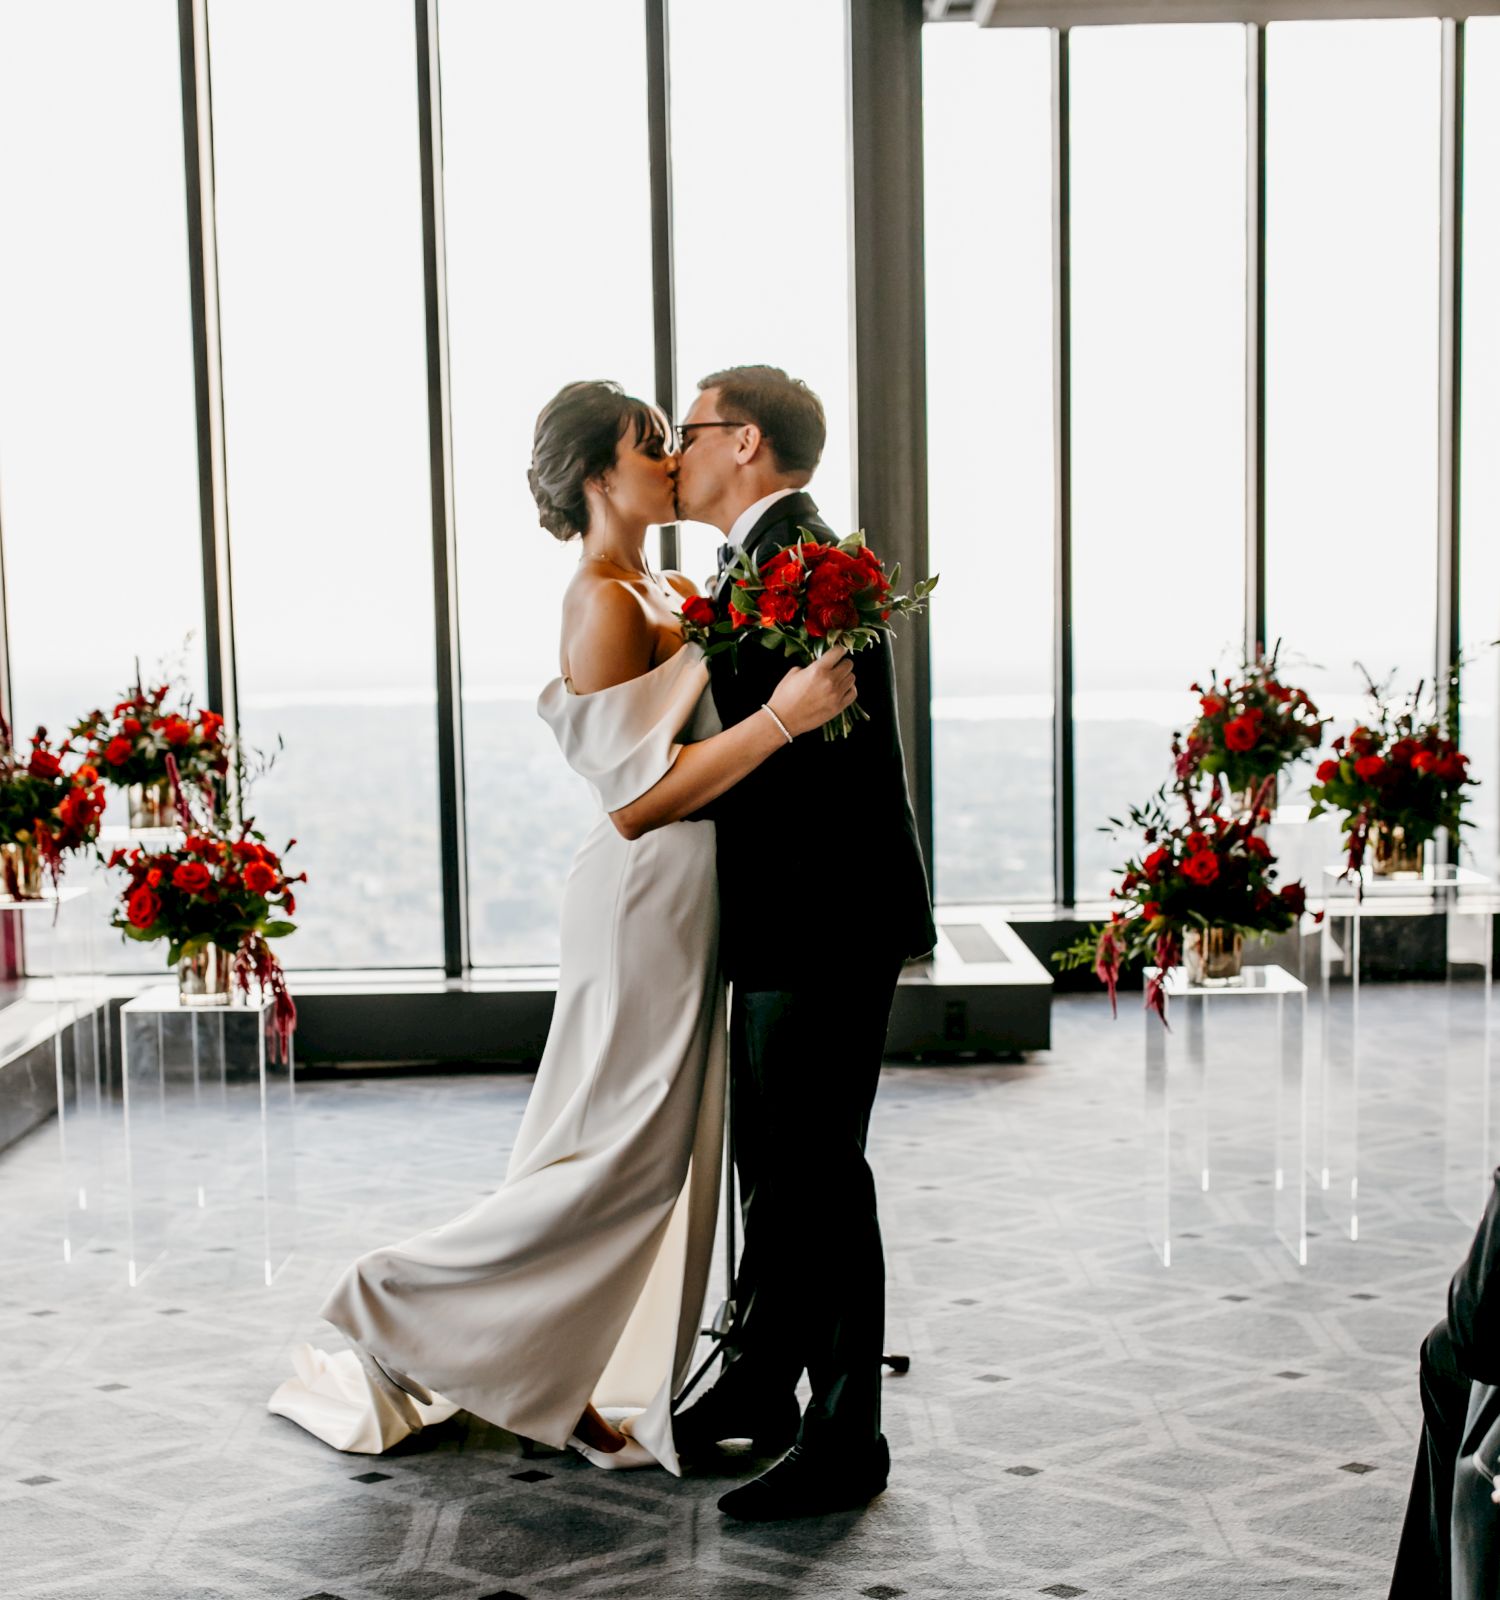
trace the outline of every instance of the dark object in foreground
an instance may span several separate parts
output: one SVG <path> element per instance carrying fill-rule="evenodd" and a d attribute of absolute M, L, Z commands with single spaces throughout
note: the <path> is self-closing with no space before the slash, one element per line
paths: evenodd
<path fill-rule="evenodd" d="M 1430 1331 L 1421 1348 L 1421 1386 L 1424 1426 L 1390 1592 L 1391 1600 L 1486 1600 L 1500 1594 L 1500 1508 L 1491 1501 L 1500 1454 L 1500 1173 L 1496 1172 L 1486 1208 L 1467 1258 L 1449 1285 L 1448 1316 Z"/>
<path fill-rule="evenodd" d="M 885 1490 L 889 1475 L 889 1449 L 883 1435 L 860 1452 L 847 1449 L 836 1452 L 798 1446 L 762 1476 L 727 1493 L 718 1502 L 719 1511 L 742 1521 L 767 1522 L 822 1515 L 861 1507 Z"/>
<path fill-rule="evenodd" d="M 746 1407 L 739 1413 L 724 1403 L 725 1395 L 713 1387 L 696 1403 L 673 1418 L 674 1444 L 684 1460 L 702 1460 L 717 1455 L 720 1441 L 743 1438 L 751 1441 L 753 1452 L 759 1456 L 779 1455 L 793 1447 L 802 1417 L 794 1394 L 783 1395 L 775 1404 Z"/>

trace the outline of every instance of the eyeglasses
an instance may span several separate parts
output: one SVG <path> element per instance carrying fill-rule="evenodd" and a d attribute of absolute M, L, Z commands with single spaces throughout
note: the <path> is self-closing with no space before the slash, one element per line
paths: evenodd
<path fill-rule="evenodd" d="M 674 430 L 674 442 L 679 452 L 686 449 L 692 442 L 691 436 L 696 430 L 714 428 L 738 428 L 746 425 L 742 422 L 734 421 L 710 421 L 706 422 L 677 424 Z"/>

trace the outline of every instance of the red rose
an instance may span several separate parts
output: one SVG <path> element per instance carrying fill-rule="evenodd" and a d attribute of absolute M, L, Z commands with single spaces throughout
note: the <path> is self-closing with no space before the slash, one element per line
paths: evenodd
<path fill-rule="evenodd" d="M 1339 773 L 1339 761 L 1330 759 L 1322 762 L 1318 767 L 1316 773 L 1317 781 L 1325 784 L 1336 778 Z"/>
<path fill-rule="evenodd" d="M 1411 758 L 1411 766 L 1414 771 L 1420 774 L 1432 772 L 1438 763 L 1438 758 L 1431 750 L 1418 750 Z"/>
<path fill-rule="evenodd" d="M 139 719 L 132 717 L 126 717 L 122 724 L 125 733 L 129 735 L 138 735 L 142 730 L 142 724 Z"/>
<path fill-rule="evenodd" d="M 220 714 L 205 708 L 200 712 L 199 720 L 206 735 L 212 736 L 223 724 L 224 719 Z"/>
<path fill-rule="evenodd" d="M 1188 856 L 1182 866 L 1183 874 L 1201 886 L 1206 886 L 1214 882 L 1219 874 L 1219 863 L 1217 857 L 1210 851 L 1199 851 Z"/>
<path fill-rule="evenodd" d="M 122 737 L 116 737 L 109 742 L 104 752 L 105 759 L 113 766 L 120 766 L 129 760 L 133 752 L 133 745 L 129 739 Z"/>
<path fill-rule="evenodd" d="M 797 611 L 796 597 L 785 590 L 766 590 L 759 596 L 759 625 L 764 628 L 779 624 L 785 625 L 795 620 Z"/>
<path fill-rule="evenodd" d="M 1142 871 L 1148 877 L 1154 877 L 1170 859 L 1170 852 L 1165 848 L 1158 848 L 1149 854 L 1142 863 Z"/>
<path fill-rule="evenodd" d="M 146 881 L 149 886 L 153 888 L 159 886 L 163 875 L 161 869 L 157 868 L 150 868 L 146 875 Z"/>
<path fill-rule="evenodd" d="M 858 625 L 859 618 L 857 608 L 849 600 L 840 600 L 821 605 L 809 604 L 806 624 L 808 633 L 814 637 L 822 637 L 835 630 L 852 628 Z"/>
<path fill-rule="evenodd" d="M 89 763 L 85 763 L 78 768 L 74 775 L 74 782 L 84 786 L 92 786 L 100 780 L 96 767 Z"/>
<path fill-rule="evenodd" d="M 1370 754 L 1359 757 L 1354 764 L 1354 770 L 1357 777 L 1363 781 L 1370 781 L 1386 767 L 1385 759 L 1378 755 Z"/>
<path fill-rule="evenodd" d="M 1224 726 L 1224 743 L 1230 751 L 1243 752 L 1252 748 L 1256 741 L 1257 735 L 1256 720 L 1245 714 L 1229 720 Z"/>
<path fill-rule="evenodd" d="M 173 886 L 190 894 L 200 893 L 209 885 L 212 876 L 208 867 L 201 862 L 196 861 L 180 862 L 173 871 L 171 881 Z"/>
<path fill-rule="evenodd" d="M 763 575 L 767 589 L 774 591 L 785 591 L 794 590 L 802 580 L 803 570 L 796 562 L 789 562 Z"/>
<path fill-rule="evenodd" d="M 160 909 L 160 899 L 150 888 L 140 887 L 131 894 L 127 903 L 127 915 L 130 922 L 135 928 L 144 929 L 150 927 L 155 921 Z"/>
<path fill-rule="evenodd" d="M 1306 899 L 1306 892 L 1304 886 L 1300 883 L 1294 883 L 1284 886 L 1280 891 L 1280 897 L 1290 911 L 1299 916 L 1305 911 Z"/>
<path fill-rule="evenodd" d="M 55 754 L 41 749 L 35 749 L 30 757 L 29 770 L 32 775 L 42 778 L 56 778 L 61 772 L 61 762 Z"/>
<path fill-rule="evenodd" d="M 1142 908 L 1142 916 L 1149 920 L 1154 918 L 1160 914 L 1161 907 L 1159 903 L 1153 900 L 1145 902 Z"/>
<path fill-rule="evenodd" d="M 1251 854 L 1264 861 L 1272 860 L 1272 852 L 1267 842 L 1258 835 L 1249 834 L 1244 841 L 1245 849 Z"/>
<path fill-rule="evenodd" d="M 1203 695 L 1200 701 L 1202 713 L 1205 717 L 1213 717 L 1221 714 L 1224 709 L 1224 701 L 1215 695 Z"/>
<path fill-rule="evenodd" d="M 1467 757 L 1460 753 L 1439 758 L 1434 769 L 1436 776 L 1447 782 L 1458 783 L 1466 779 Z"/>
<path fill-rule="evenodd" d="M 167 720 L 164 730 L 164 736 L 168 744 L 179 747 L 192 739 L 194 731 L 193 725 L 181 717 L 173 716 Z"/>
<path fill-rule="evenodd" d="M 278 885 L 278 875 L 271 867 L 261 861 L 252 861 L 244 868 L 244 884 L 251 892 L 263 896 L 273 892 Z"/>
<path fill-rule="evenodd" d="M 711 626 L 716 618 L 712 604 L 704 597 L 695 595 L 685 601 L 682 608 L 682 616 L 686 622 L 702 627 Z"/>
<path fill-rule="evenodd" d="M 1407 736 L 1396 741 L 1389 750 L 1389 758 L 1393 764 L 1403 765 L 1409 764 L 1419 748 L 1416 741 Z"/>

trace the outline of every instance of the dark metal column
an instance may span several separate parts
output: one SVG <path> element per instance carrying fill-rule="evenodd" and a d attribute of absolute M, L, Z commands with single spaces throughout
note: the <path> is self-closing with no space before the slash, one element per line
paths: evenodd
<path fill-rule="evenodd" d="M 1066 27 L 1053 32 L 1052 70 L 1054 536 L 1054 772 L 1054 866 L 1056 899 L 1061 906 L 1072 906 L 1076 898 L 1076 845 L 1072 617 L 1071 399 L 1071 292 L 1069 34 Z"/>
<path fill-rule="evenodd" d="M 239 734 L 236 680 L 217 259 L 210 63 L 207 0 L 178 0 L 179 38 L 197 438 L 207 702 L 223 716 L 229 733 Z M 239 815 L 238 771 L 230 770 L 230 813 Z"/>
<path fill-rule="evenodd" d="M 670 420 L 676 421 L 675 299 L 672 224 L 670 125 L 670 67 L 667 0 L 645 0 L 645 29 L 651 218 L 654 345 L 655 355 L 655 400 Z M 676 524 L 661 527 L 660 565 L 665 569 L 675 569 L 680 563 L 679 531 Z"/>
<path fill-rule="evenodd" d="M 1437 607 L 1434 678 L 1440 715 L 1451 717 L 1454 738 L 1458 737 L 1461 639 L 1460 588 L 1462 278 L 1463 237 L 1464 77 L 1465 23 L 1447 18 L 1442 24 L 1439 363 L 1439 434 L 1437 548 Z"/>
<path fill-rule="evenodd" d="M 1244 650 L 1246 661 L 1257 661 L 1267 642 L 1266 595 L 1265 444 L 1266 310 L 1265 279 L 1266 245 L 1266 26 L 1262 23 L 1246 23 L 1246 209 L 1245 584 Z"/>
<path fill-rule="evenodd" d="M 469 940 L 464 772 L 456 535 L 454 511 L 442 169 L 442 135 L 437 0 L 415 0 L 417 76 L 421 185 L 436 675 L 440 847 L 443 899 L 444 968 L 448 978 L 462 977 L 469 966 Z"/>
<path fill-rule="evenodd" d="M 922 0 L 848 0 L 846 20 L 851 224 L 850 249 L 853 286 L 856 517 L 874 547 L 912 579 L 929 573 L 926 426 L 926 372 L 923 252 Z M 932 867 L 932 754 L 928 619 L 918 617 L 904 626 L 894 652 L 899 716 L 921 846 Z M 942 588 L 933 603 L 941 611 Z"/>

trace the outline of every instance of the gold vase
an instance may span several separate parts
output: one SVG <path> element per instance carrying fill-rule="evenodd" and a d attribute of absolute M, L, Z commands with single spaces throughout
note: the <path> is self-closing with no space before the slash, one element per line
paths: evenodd
<path fill-rule="evenodd" d="M 179 1004 L 190 1006 L 206 1006 L 227 1005 L 231 1003 L 233 959 L 232 954 L 212 943 L 178 960 Z"/>
<path fill-rule="evenodd" d="M 12 899 L 33 900 L 43 898 L 43 859 L 36 841 L 12 841 L 0 846 L 0 870 L 6 895 Z"/>
<path fill-rule="evenodd" d="M 1409 839 L 1401 825 L 1377 822 L 1373 831 L 1373 876 L 1383 878 L 1421 877 L 1424 869 L 1425 841 Z"/>
<path fill-rule="evenodd" d="M 1206 929 L 1192 928 L 1187 931 L 1184 943 L 1184 963 L 1191 982 L 1198 985 L 1231 983 L 1239 979 L 1242 971 L 1243 935 L 1238 931 L 1221 927 L 1210 927 Z"/>
<path fill-rule="evenodd" d="M 170 781 L 166 778 L 160 778 L 149 783 L 128 785 L 127 792 L 129 815 L 129 826 L 132 830 L 174 827 L 178 821 Z"/>

